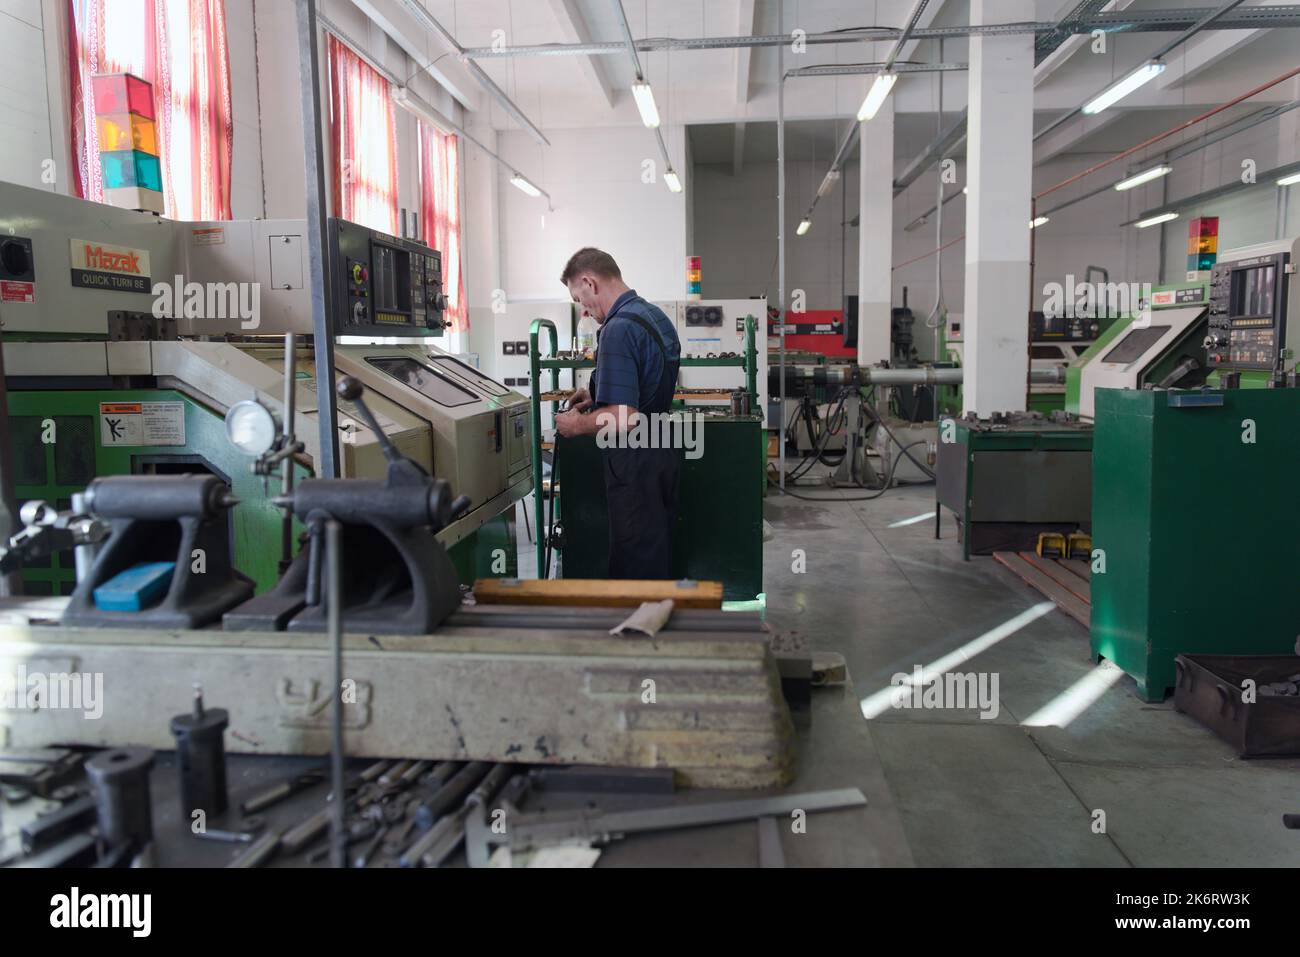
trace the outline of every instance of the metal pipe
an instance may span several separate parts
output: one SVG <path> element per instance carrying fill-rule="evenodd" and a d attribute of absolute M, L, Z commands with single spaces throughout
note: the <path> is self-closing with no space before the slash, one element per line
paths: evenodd
<path fill-rule="evenodd" d="M 1215 8 L 1182 8 L 1170 10 L 1094 14 L 1069 25 L 1069 35 L 1089 34 L 1097 28 L 1109 33 L 1171 32 L 1187 30 L 1203 17 L 1215 12 Z M 512 46 L 462 48 L 461 59 L 492 59 L 522 56 L 606 56 L 624 54 L 626 45 L 621 41 L 584 43 L 552 43 Z M 645 38 L 635 43 L 638 52 L 647 52 L 776 47 L 789 43 L 790 36 L 778 35 L 682 38 Z M 998 24 L 916 28 L 909 37 L 916 40 L 978 36 L 1002 36 L 1055 33 L 1059 27 L 1058 22 L 1024 21 Z M 1214 25 L 1215 30 L 1300 27 L 1300 4 L 1272 7 L 1246 6 Z M 893 27 L 873 27 L 851 31 L 807 34 L 805 42 L 812 45 L 896 40 L 902 31 Z"/>
<path fill-rule="evenodd" d="M 911 35 L 929 0 L 916 0 L 915 4 L 906 24 L 887 57 L 884 66 L 884 71 L 890 71 L 900 53 L 903 46 Z"/>
<path fill-rule="evenodd" d="M 506 111 L 514 119 L 527 130 L 534 140 L 543 145 L 550 146 L 550 142 L 541 131 L 474 60 L 467 57 L 465 50 L 456 40 L 424 6 L 415 0 L 402 0 L 404 6 L 428 29 L 436 33 L 455 50 L 477 81 Z"/>
<path fill-rule="evenodd" d="M 315 0 L 297 0 L 297 34 L 299 53 L 307 212 L 310 292 L 313 322 L 313 344 L 316 372 L 319 442 L 315 473 L 320 478 L 339 477 L 337 414 L 334 389 L 335 383 L 332 319 L 332 291 L 327 244 L 328 230 L 320 100 L 320 76 L 317 45 L 317 17 Z"/>
<path fill-rule="evenodd" d="M 778 315 L 780 388 L 779 393 L 779 416 L 781 431 L 778 443 L 778 465 L 779 487 L 784 492 L 786 475 L 784 430 L 786 390 L 784 370 L 786 365 L 786 320 L 785 205 L 785 129 L 784 106 L 784 42 L 778 48 L 777 68 L 778 72 L 777 97 L 778 149 Z M 779 5 L 779 28 L 784 34 L 784 3 Z"/>
<path fill-rule="evenodd" d="M 342 607 L 343 601 L 341 524 L 333 518 L 326 522 L 326 549 L 328 589 L 327 626 L 333 662 L 331 733 L 331 759 L 332 803 L 330 807 L 330 851 L 331 865 L 336 868 L 346 867 L 347 834 L 345 816 L 344 755 L 342 700 L 343 671 L 342 634 Z"/>
<path fill-rule="evenodd" d="M 294 429 L 296 409 L 296 336 L 294 332 L 285 333 L 285 346 L 283 410 L 283 447 L 288 453 L 282 461 L 281 495 L 285 497 L 291 497 L 294 483 L 294 467 L 293 448 L 297 444 Z M 280 574 L 285 573 L 292 559 L 293 532 L 293 512 L 286 508 L 282 520 Z"/>

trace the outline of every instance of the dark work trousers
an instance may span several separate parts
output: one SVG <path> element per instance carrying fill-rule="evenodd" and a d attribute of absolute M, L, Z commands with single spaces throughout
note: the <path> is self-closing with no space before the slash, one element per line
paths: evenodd
<path fill-rule="evenodd" d="M 642 449 L 606 448 L 602 453 L 610 532 L 608 577 L 612 579 L 668 579 L 672 577 L 672 533 L 677 511 L 682 453 L 682 449 Z"/>

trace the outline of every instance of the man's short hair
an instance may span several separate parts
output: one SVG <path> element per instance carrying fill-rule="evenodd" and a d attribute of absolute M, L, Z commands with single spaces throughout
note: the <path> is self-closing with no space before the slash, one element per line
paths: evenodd
<path fill-rule="evenodd" d="M 593 247 L 587 247 L 579 250 L 570 257 L 561 276 L 561 281 L 566 287 L 573 280 L 584 273 L 590 273 L 598 277 L 608 279 L 622 279 L 621 272 L 616 262 L 610 254 Z"/>

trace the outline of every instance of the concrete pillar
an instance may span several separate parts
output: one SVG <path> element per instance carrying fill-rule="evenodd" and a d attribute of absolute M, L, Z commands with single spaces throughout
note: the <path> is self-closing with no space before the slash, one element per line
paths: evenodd
<path fill-rule="evenodd" d="M 860 150 L 859 300 L 858 337 L 858 365 L 866 366 L 890 359 L 890 325 L 892 298 L 892 274 L 894 147 L 894 101 L 897 94 L 896 88 L 872 119 L 859 124 Z"/>
<path fill-rule="evenodd" d="M 964 411 L 986 416 L 996 411 L 1025 410 L 1028 336 L 1030 229 L 1032 165 L 1034 39 L 1029 35 L 970 37 L 967 156 L 968 180 L 964 317 Z M 971 24 L 1002 23 L 1035 19 L 1034 0 L 971 0 Z"/>

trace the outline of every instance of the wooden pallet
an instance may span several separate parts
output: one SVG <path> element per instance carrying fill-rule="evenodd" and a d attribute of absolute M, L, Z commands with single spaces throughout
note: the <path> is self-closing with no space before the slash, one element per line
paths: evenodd
<path fill-rule="evenodd" d="M 994 552 L 993 557 L 1023 580 L 1057 604 L 1063 611 L 1086 628 L 1090 627 L 1091 600 L 1090 595 L 1090 570 L 1088 564 L 1082 560 L 1044 558 L 1033 552 Z"/>

